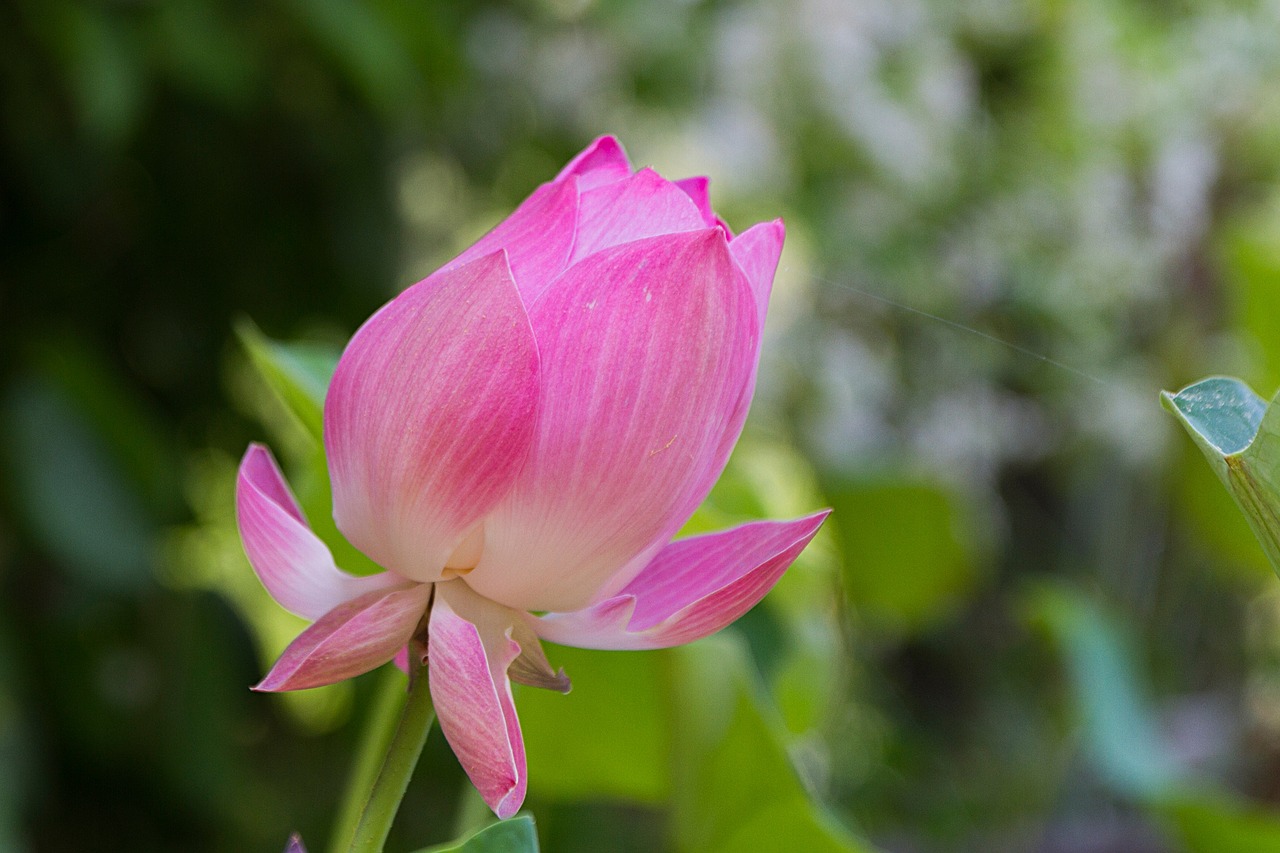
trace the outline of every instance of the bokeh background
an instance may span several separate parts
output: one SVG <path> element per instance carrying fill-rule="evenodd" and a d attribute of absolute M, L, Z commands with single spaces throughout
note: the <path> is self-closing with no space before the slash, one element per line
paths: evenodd
<path fill-rule="evenodd" d="M 717 209 L 736 229 L 781 214 L 789 225 L 757 401 L 732 469 L 694 526 L 835 507 L 828 529 L 770 599 L 718 640 L 685 651 L 608 656 L 551 648 L 576 682 L 569 698 L 523 690 L 517 699 L 530 745 L 530 807 L 548 851 L 882 850 L 887 851 L 1262 851 L 1280 846 L 1280 585 L 1226 495 L 1157 397 L 1209 373 L 1236 373 L 1268 397 L 1280 382 L 1280 4 L 1238 0 L 850 0 L 265 0 L 11 0 L 0 16 L 0 851 L 278 851 L 293 828 L 323 850 L 365 720 L 396 686 L 384 675 L 290 697 L 248 692 L 300 625 L 265 600 L 237 547 L 231 505 L 233 468 L 247 441 L 268 439 L 296 478 L 315 465 L 314 443 L 262 370 L 282 363 L 304 387 L 368 313 L 482 233 L 596 134 L 618 133 L 634 159 L 672 176 L 710 174 Z M 483 816 L 438 732 L 429 744 L 390 848 L 408 851 L 476 826 Z"/>

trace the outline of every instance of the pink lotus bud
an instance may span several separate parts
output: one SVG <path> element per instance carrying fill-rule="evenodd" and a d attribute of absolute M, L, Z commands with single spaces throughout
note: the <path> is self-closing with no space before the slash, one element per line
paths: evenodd
<path fill-rule="evenodd" d="M 709 493 L 738 438 L 754 391 L 762 325 L 784 235 L 781 221 L 760 224 L 737 236 L 711 212 L 705 177 L 671 183 L 647 168 L 633 173 L 616 139 L 603 136 L 461 256 L 393 299 L 358 329 L 342 356 L 326 397 L 324 433 L 337 525 L 352 543 L 387 570 L 361 579 L 338 570 L 326 546 L 312 533 L 267 449 L 253 444 L 241 464 L 237 492 L 238 520 L 246 551 L 263 584 L 285 608 L 315 621 L 285 652 L 258 689 L 291 691 L 359 675 L 393 658 L 414 635 L 428 609 L 429 682 L 442 729 L 486 802 L 504 819 L 520 808 L 526 785 L 523 747 L 509 680 L 566 690 L 569 682 L 545 660 L 538 638 L 596 648 L 657 648 L 691 641 L 725 627 L 761 599 L 816 533 L 827 512 L 791 521 L 767 521 L 673 542 L 671 538 Z"/>

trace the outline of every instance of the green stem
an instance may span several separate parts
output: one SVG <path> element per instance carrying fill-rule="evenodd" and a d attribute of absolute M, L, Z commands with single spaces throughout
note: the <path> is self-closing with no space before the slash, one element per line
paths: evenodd
<path fill-rule="evenodd" d="M 426 666 L 421 665 L 419 655 L 410 654 L 410 687 L 399 723 L 388 747 L 385 759 L 370 792 L 348 849 L 352 853 L 382 853 L 384 844 L 435 717 L 434 709 L 429 692 Z"/>
<path fill-rule="evenodd" d="M 356 755 L 330 836 L 328 853 L 345 853 L 351 843 L 371 790 L 387 753 L 398 718 L 406 701 L 405 675 L 394 666 L 384 666 L 379 670 L 369 710 L 361 722 L 362 728 L 356 748 Z"/>

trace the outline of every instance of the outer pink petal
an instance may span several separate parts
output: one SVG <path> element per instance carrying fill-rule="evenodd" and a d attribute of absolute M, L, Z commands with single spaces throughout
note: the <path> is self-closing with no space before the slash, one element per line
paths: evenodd
<path fill-rule="evenodd" d="M 554 613 L 536 620 L 535 628 L 543 638 L 566 645 L 607 649 L 651 649 L 683 644 L 712 634 L 739 618 L 766 594 L 815 535 L 830 511 L 823 511 L 804 518 L 784 522 L 768 521 L 751 523 L 725 531 L 671 542 L 618 596 L 573 613 Z"/>
<path fill-rule="evenodd" d="M 761 223 L 749 229 L 730 243 L 730 251 L 749 284 L 755 302 L 757 333 L 762 332 L 773 280 L 785 233 L 781 219 L 768 223 Z M 747 378 L 734 405 L 717 450 L 709 456 L 708 465 L 713 474 L 707 490 L 727 463 L 745 424 L 754 394 L 760 358 L 760 339 L 758 333 L 755 348 L 746 362 Z M 624 573 L 637 571 L 664 546 L 677 531 L 677 526 L 664 531 L 648 548 L 637 557 L 639 564 L 632 563 Z M 696 502 L 682 510 L 681 521 L 694 511 L 706 496 L 705 492 L 696 496 Z"/>
<path fill-rule="evenodd" d="M 570 263 L 575 263 L 588 256 L 611 246 L 658 235 L 698 230 L 707 227 L 695 203 L 685 192 L 650 169 L 642 169 L 630 178 L 583 193 L 580 200 L 577 236 Z"/>
<path fill-rule="evenodd" d="M 436 275 L 408 289 L 371 318 L 353 337 L 337 367 L 325 405 L 325 440 L 333 487 L 335 521 L 350 541 L 378 563 L 406 577 L 425 582 L 439 579 L 448 559 L 471 528 L 508 491 L 528 451 L 534 427 L 538 396 L 538 351 L 529 323 L 502 252 Z"/>
<path fill-rule="evenodd" d="M 565 166 L 556 178 L 556 182 L 567 182 L 570 177 L 577 177 L 579 189 L 583 191 L 624 179 L 632 173 L 628 159 L 620 143 L 611 134 L 598 138 Z"/>
<path fill-rule="evenodd" d="M 746 282 L 729 255 L 722 233 L 715 228 L 634 242 L 599 253 L 571 268 L 530 311 L 542 355 L 542 405 L 532 452 L 514 488 L 486 522 L 485 552 L 466 582 L 486 597 L 523 610 L 577 610 L 598 596 L 611 594 L 631 579 L 619 571 L 662 535 L 667 539 L 699 504 L 719 474 L 721 448 L 751 371 L 758 345 L 755 308 Z"/>
<path fill-rule="evenodd" d="M 486 629 L 483 619 L 480 625 L 458 614 L 459 600 L 467 593 L 460 580 L 438 585 L 439 594 L 433 604 L 428 635 L 428 674 L 431 692 L 442 730 L 465 771 L 487 804 L 503 820 L 517 813 L 526 793 L 527 775 L 523 741 L 506 672 L 520 652 L 520 646 L 504 633 Z"/>
<path fill-rule="evenodd" d="M 425 612 L 433 587 L 428 584 L 413 584 L 396 589 L 371 592 L 336 607 L 309 627 L 290 644 L 264 680 L 254 690 L 276 692 L 310 688 L 333 683 L 362 674 L 390 660 L 412 637 Z"/>
<path fill-rule="evenodd" d="M 757 224 L 730 241 L 730 252 L 747 277 L 756 300 L 760 327 L 764 325 L 769 300 L 785 237 L 785 228 L 781 218 L 770 222 Z"/>
<path fill-rule="evenodd" d="M 387 572 L 367 577 L 352 576 L 338 569 L 327 546 L 311 531 L 268 449 L 260 444 L 251 444 L 242 459 L 236 484 L 236 511 L 238 527 L 247 556 L 263 585 L 280 605 L 299 616 L 314 620 L 338 605 L 367 592 L 403 583 L 403 579 Z"/>
<path fill-rule="evenodd" d="M 451 269 L 486 256 L 504 248 L 507 252 L 512 274 L 524 302 L 529 305 L 545 287 L 567 266 L 574 241 L 578 209 L 578 189 L 573 181 L 548 183 L 540 187 L 509 216 L 443 269 Z"/>

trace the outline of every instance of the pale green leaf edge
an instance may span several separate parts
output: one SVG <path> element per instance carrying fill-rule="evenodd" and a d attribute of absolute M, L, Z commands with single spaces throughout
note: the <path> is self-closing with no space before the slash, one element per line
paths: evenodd
<path fill-rule="evenodd" d="M 1280 575 L 1280 404 L 1280 393 L 1268 404 L 1242 381 L 1226 377 L 1210 377 L 1187 387 L 1176 393 L 1162 392 L 1162 402 L 1178 419 L 1202 451 L 1217 475 L 1242 511 L 1276 572 Z M 1226 414 L 1227 423 L 1245 416 L 1251 424 L 1254 412 L 1229 411 L 1229 403 L 1246 408 L 1264 407 L 1253 435 L 1228 441 L 1221 435 L 1207 435 L 1202 428 L 1207 425 L 1204 413 L 1190 410 L 1193 406 L 1205 403 L 1205 393 L 1215 394 L 1209 405 Z M 1225 395 L 1228 391 L 1236 396 L 1230 401 Z"/>
<path fill-rule="evenodd" d="M 528 815 L 520 815 L 508 820 L 489 825 L 464 840 L 446 843 L 417 851 L 417 853 L 539 853 L 539 847 L 534 819 Z"/>

